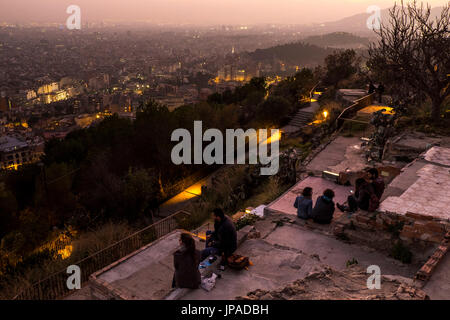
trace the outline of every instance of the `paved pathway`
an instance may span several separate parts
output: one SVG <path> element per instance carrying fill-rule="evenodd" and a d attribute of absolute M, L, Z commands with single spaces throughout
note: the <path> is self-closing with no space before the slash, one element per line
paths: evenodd
<path fill-rule="evenodd" d="M 323 150 L 307 165 L 306 170 L 318 174 L 325 170 L 338 173 L 347 169 L 351 169 L 353 171 L 357 171 L 362 169 L 367 166 L 361 147 L 361 142 L 359 137 L 347 137 L 339 136 L 334 140 Z"/>

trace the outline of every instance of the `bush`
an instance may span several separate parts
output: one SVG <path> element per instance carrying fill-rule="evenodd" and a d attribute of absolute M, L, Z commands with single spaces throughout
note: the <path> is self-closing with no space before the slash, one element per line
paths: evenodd
<path fill-rule="evenodd" d="M 391 253 L 392 257 L 402 262 L 407 264 L 411 263 L 412 259 L 412 253 L 407 246 L 404 245 L 401 241 L 397 241 L 395 245 L 393 247 L 391 251 Z"/>
<path fill-rule="evenodd" d="M 248 225 L 252 225 L 257 221 L 259 220 L 259 217 L 253 214 L 247 214 L 243 216 L 235 223 L 236 229 L 237 230 L 239 230 Z"/>

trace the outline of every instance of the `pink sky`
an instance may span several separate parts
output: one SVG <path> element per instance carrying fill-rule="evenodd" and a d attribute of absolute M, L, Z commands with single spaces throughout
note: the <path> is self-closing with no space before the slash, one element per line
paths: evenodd
<path fill-rule="evenodd" d="M 87 21 L 132 21 L 145 20 L 157 23 L 216 24 L 244 24 L 277 23 L 300 24 L 331 21 L 356 14 L 365 12 L 368 6 L 375 5 L 386 8 L 394 4 L 394 0 L 0 0 L 0 22 L 54 22 L 63 23 L 67 18 L 66 9 L 70 4 L 79 5 L 82 11 L 82 20 Z M 433 7 L 447 4 L 448 0 L 427 0 Z"/>

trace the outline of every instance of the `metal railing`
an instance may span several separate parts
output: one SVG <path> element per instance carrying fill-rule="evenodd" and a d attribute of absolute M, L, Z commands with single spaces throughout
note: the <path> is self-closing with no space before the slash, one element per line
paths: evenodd
<path fill-rule="evenodd" d="M 310 99 L 311 102 L 314 95 L 314 93 L 316 89 L 321 83 L 320 81 L 314 85 L 314 86 L 310 91 L 310 95 L 309 93 Z"/>
<path fill-rule="evenodd" d="M 143 246 L 148 244 L 177 229 L 179 224 L 179 219 L 189 217 L 191 213 L 181 210 L 133 234 L 93 254 L 77 262 L 70 264 L 80 266 L 81 276 L 81 283 L 85 283 L 91 274 L 132 253 Z M 73 292 L 69 290 L 66 284 L 68 276 L 66 268 L 45 278 L 27 288 L 12 299 L 15 300 L 52 300 L 61 298 Z"/>
<path fill-rule="evenodd" d="M 372 104 L 375 93 L 374 93 L 367 95 L 357 100 L 350 106 L 343 110 L 336 120 L 336 130 L 340 129 L 345 121 L 350 119 L 355 116 L 358 111 Z"/>

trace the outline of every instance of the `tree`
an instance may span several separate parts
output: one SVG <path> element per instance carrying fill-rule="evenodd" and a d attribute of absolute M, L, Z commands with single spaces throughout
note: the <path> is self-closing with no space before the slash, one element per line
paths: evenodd
<path fill-rule="evenodd" d="M 450 70 L 450 41 L 449 26 L 450 16 L 448 3 L 442 10 L 440 16 L 432 17 L 430 6 L 418 5 L 415 1 L 404 6 L 403 1 L 400 7 L 396 5 L 389 11 L 389 23 L 381 25 L 380 29 L 376 32 L 379 37 L 378 42 L 370 45 L 368 67 L 384 81 L 391 84 L 406 83 L 408 87 L 416 92 L 424 94 L 429 97 L 432 103 L 432 111 L 431 115 L 433 120 L 439 120 L 441 108 L 444 101 L 449 94 L 449 81 L 448 74 Z"/>
<path fill-rule="evenodd" d="M 157 170 L 135 169 L 130 167 L 128 174 L 125 179 L 124 194 L 124 198 L 127 205 L 127 214 L 129 219 L 134 219 L 145 214 L 145 210 L 150 210 L 153 216 L 153 211 L 157 208 L 161 199 L 160 194 L 160 190 L 158 182 L 158 178 L 155 173 Z"/>
<path fill-rule="evenodd" d="M 0 182 L 0 240 L 10 229 L 11 231 L 14 219 L 14 215 L 18 207 L 16 199 L 12 193 L 12 192 L 6 189 L 5 183 Z"/>
<path fill-rule="evenodd" d="M 272 95 L 282 97 L 286 99 L 293 105 L 297 105 L 301 102 L 306 98 L 308 98 L 311 90 L 317 82 L 317 81 L 312 70 L 307 68 L 303 68 L 300 72 L 296 73 L 294 76 L 288 77 L 272 89 Z"/>
<path fill-rule="evenodd" d="M 325 83 L 332 85 L 336 87 L 340 81 L 348 78 L 354 74 L 358 72 L 360 60 L 356 55 L 356 51 L 349 49 L 341 52 L 336 52 L 330 55 L 325 58 L 326 68 Z"/>
<path fill-rule="evenodd" d="M 271 96 L 257 107 L 257 115 L 256 120 L 264 124 L 272 125 L 275 124 L 279 125 L 292 111 L 292 106 L 287 99 L 280 96 Z"/>

